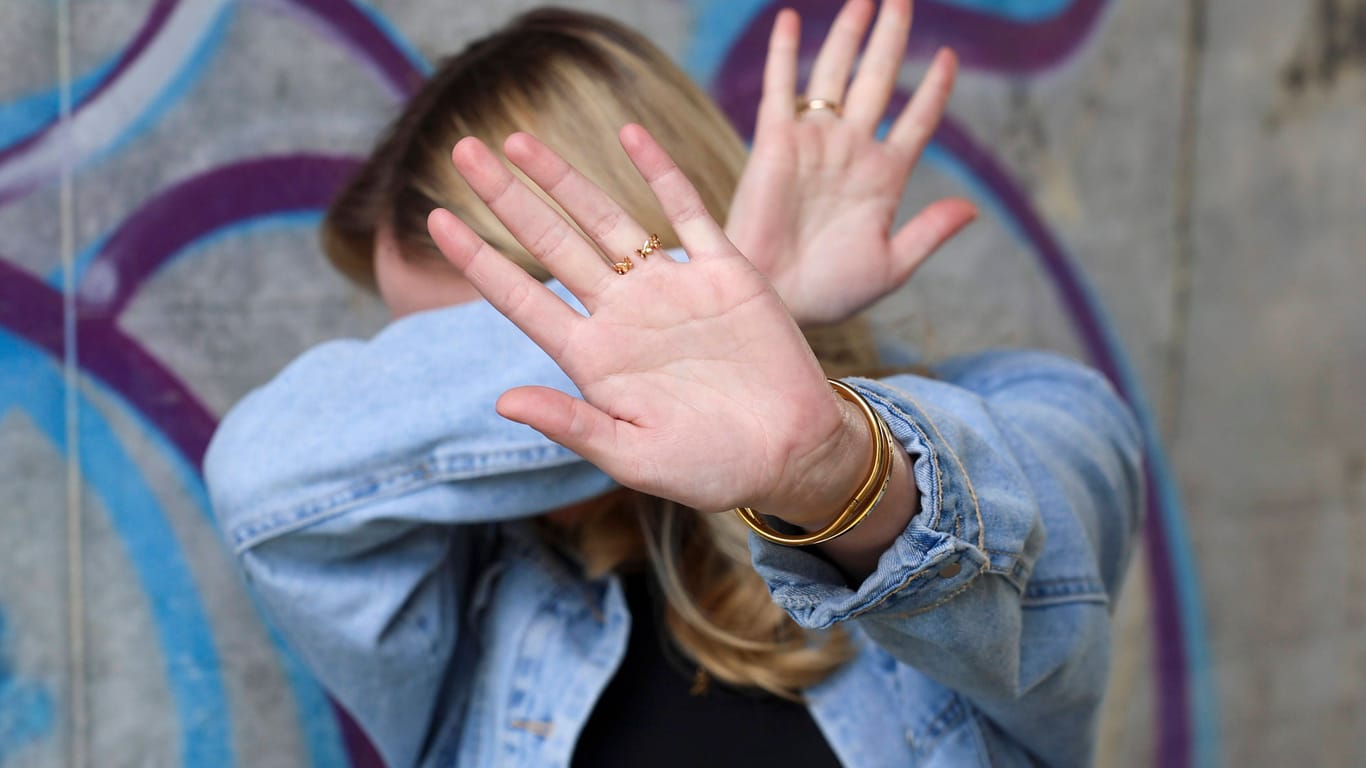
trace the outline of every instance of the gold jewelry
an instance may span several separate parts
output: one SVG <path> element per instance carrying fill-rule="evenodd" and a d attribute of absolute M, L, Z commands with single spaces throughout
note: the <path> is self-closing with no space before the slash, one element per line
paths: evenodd
<path fill-rule="evenodd" d="M 634 251 L 642 260 L 646 259 L 649 255 L 662 248 L 662 243 L 660 237 L 656 234 L 651 234 L 642 247 Z"/>
<path fill-rule="evenodd" d="M 830 524 L 819 530 L 802 534 L 784 534 L 772 529 L 754 509 L 740 506 L 734 511 L 748 527 L 761 537 L 771 542 L 787 546 L 807 546 L 827 542 L 846 533 L 863 521 L 884 496 L 890 481 L 894 450 L 897 446 L 888 426 L 861 394 L 841 381 L 828 379 L 830 385 L 841 398 L 857 405 L 868 423 L 873 439 L 873 452 L 867 477 L 838 516 Z"/>
<path fill-rule="evenodd" d="M 632 269 L 634 265 L 629 258 L 625 258 L 622 262 L 614 262 L 612 266 L 615 272 L 619 275 L 624 275 Z"/>
<path fill-rule="evenodd" d="M 800 115 L 806 112 L 811 112 L 825 110 L 832 111 L 836 117 L 842 117 L 842 107 L 837 101 L 819 98 L 813 98 L 809 99 L 802 95 L 798 100 L 796 108 L 796 113 Z"/>

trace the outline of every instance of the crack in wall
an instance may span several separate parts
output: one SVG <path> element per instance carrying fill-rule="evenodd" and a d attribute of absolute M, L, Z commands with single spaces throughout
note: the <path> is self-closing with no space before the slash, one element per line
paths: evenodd
<path fill-rule="evenodd" d="M 1207 0 L 1190 0 L 1187 7 L 1186 49 L 1182 72 L 1178 157 L 1175 179 L 1174 251 L 1171 276 L 1171 328 L 1166 351 L 1166 361 L 1160 405 L 1162 430 L 1168 445 L 1173 443 L 1179 430 L 1183 387 L 1186 375 L 1187 338 L 1190 324 L 1193 267 L 1196 257 L 1195 230 L 1195 211 L 1200 95 L 1208 18 Z"/>

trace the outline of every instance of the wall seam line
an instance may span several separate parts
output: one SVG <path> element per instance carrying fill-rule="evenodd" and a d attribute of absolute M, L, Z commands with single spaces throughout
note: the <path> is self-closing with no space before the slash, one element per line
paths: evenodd
<path fill-rule="evenodd" d="M 1200 94 L 1208 12 L 1206 0 L 1190 0 L 1187 6 L 1187 34 L 1182 74 L 1177 167 L 1175 171 L 1175 198 L 1174 247 L 1170 304 L 1171 328 L 1167 346 L 1161 403 L 1163 433 L 1168 444 L 1174 442 L 1179 433 L 1183 389 L 1187 373 L 1187 337 L 1190 329 L 1193 271 L 1196 258 L 1195 221 Z"/>
<path fill-rule="evenodd" d="M 78 397 L 80 384 L 77 311 L 75 298 L 74 139 L 71 128 L 72 104 L 72 26 L 70 0 L 57 0 L 57 50 L 59 86 L 59 127 L 63 148 L 59 170 L 59 206 L 60 254 L 62 273 L 64 436 L 66 444 L 66 552 L 68 668 L 68 764 L 74 768 L 85 768 L 88 764 L 86 744 L 88 730 L 82 496 L 82 477 Z"/>

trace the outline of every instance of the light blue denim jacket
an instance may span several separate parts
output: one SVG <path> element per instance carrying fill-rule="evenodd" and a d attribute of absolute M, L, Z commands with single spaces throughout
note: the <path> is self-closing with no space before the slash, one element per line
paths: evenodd
<path fill-rule="evenodd" d="M 603 493 L 614 485 L 602 472 L 531 430 L 497 417 L 492 404 L 510 385 L 536 383 L 576 391 L 555 364 L 487 304 L 478 302 L 397 320 L 369 342 L 336 341 L 313 348 L 228 413 L 209 449 L 205 470 L 219 525 L 269 614 L 335 697 L 355 716 L 391 766 L 566 766 L 596 699 L 622 659 L 630 620 L 617 579 L 590 580 L 539 540 L 527 517 Z M 938 367 L 939 381 L 908 375 L 850 382 L 871 400 L 913 459 L 921 510 L 863 583 L 852 589 L 831 565 L 809 552 L 752 541 L 753 562 L 779 603 L 804 627 L 845 626 L 860 650 L 854 660 L 807 693 L 810 711 L 839 758 L 847 767 L 1089 764 L 1108 663 L 1110 603 L 1121 581 L 1140 510 L 1139 431 L 1104 379 L 1074 362 L 1037 352 L 995 352 Z"/>

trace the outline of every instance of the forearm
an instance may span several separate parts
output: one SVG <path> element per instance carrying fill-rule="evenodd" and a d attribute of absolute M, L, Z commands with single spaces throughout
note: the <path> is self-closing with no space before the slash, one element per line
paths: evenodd
<path fill-rule="evenodd" d="M 858 384 L 906 449 L 918 502 L 897 506 L 912 517 L 875 556 L 875 567 L 853 579 L 844 558 L 751 539 L 756 567 L 769 583 L 775 598 L 801 625 L 818 628 L 854 621 L 890 653 L 966 696 L 1035 754 L 1064 763 L 1087 752 L 1090 723 L 1103 688 L 1108 639 L 1108 605 L 1129 550 L 1140 499 L 1137 432 L 1115 395 L 1095 374 L 1051 356 L 1024 353 L 984 358 L 948 371 L 943 382 L 901 376 L 885 384 Z M 885 498 L 874 514 L 890 509 Z M 886 539 L 868 534 L 879 545 Z"/>
<path fill-rule="evenodd" d="M 457 524 L 504 519 L 562 506 L 609 490 L 614 483 L 580 458 L 530 429 L 498 417 L 493 406 L 510 381 L 573 389 L 558 367 L 506 320 L 482 302 L 418 315 L 395 322 L 372 340 L 331 342 L 307 352 L 266 385 L 247 397 L 225 417 L 205 459 L 205 473 L 218 522 L 235 549 L 344 511 L 355 518 L 366 503 L 418 492 L 434 484 L 453 484 L 460 504 L 428 509 L 426 522 Z M 529 476 L 556 472 L 560 482 L 528 482 Z"/>

